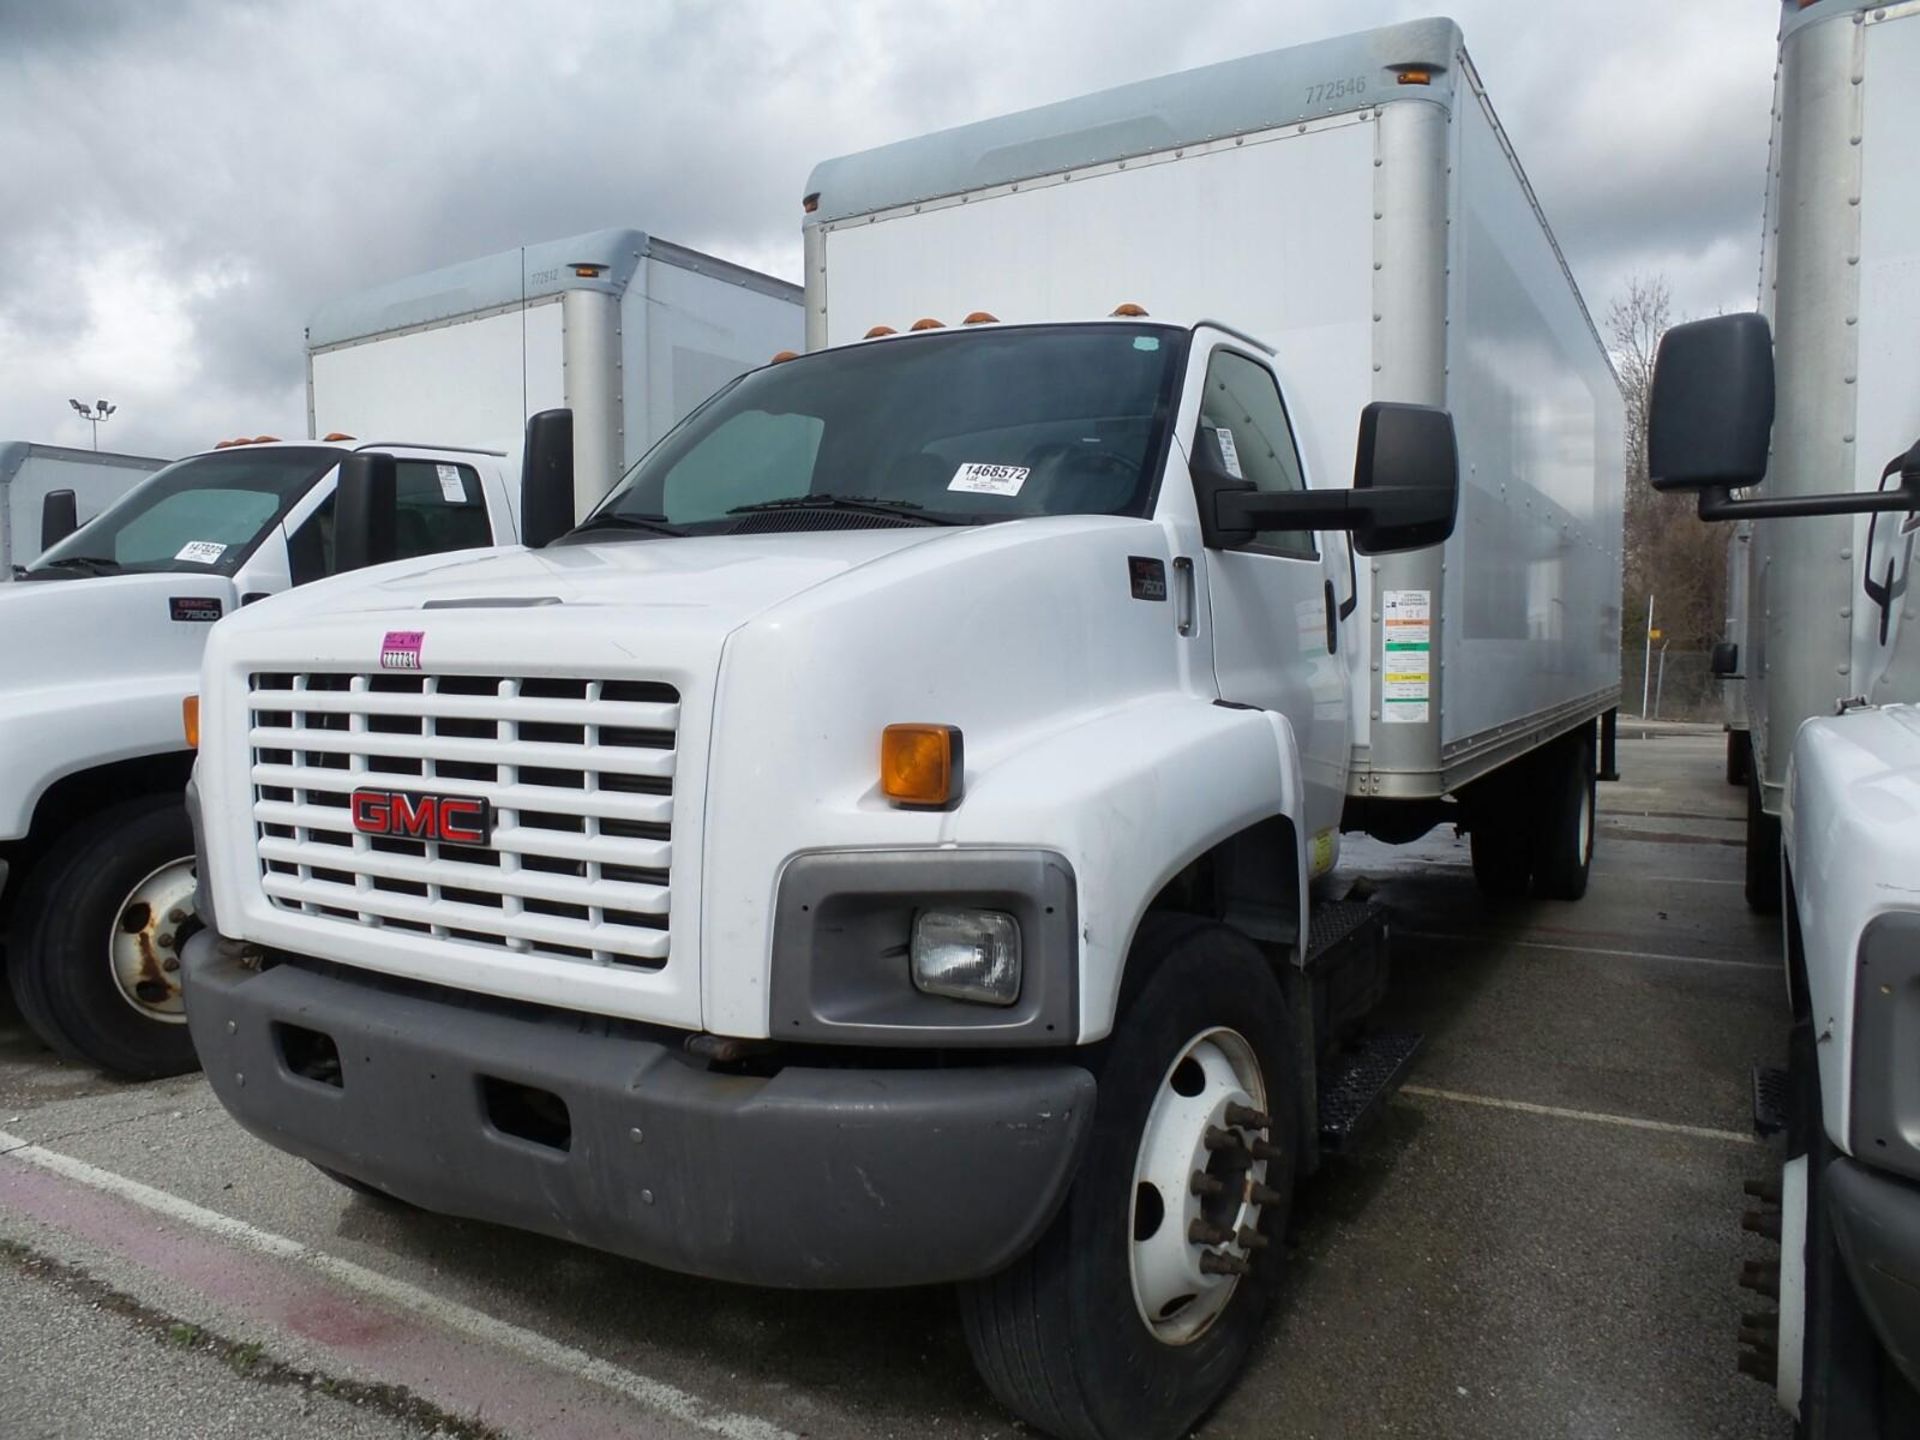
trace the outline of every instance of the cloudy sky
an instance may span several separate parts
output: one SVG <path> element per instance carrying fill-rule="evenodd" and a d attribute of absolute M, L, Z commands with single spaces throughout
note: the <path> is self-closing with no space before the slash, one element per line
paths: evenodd
<path fill-rule="evenodd" d="M 817 159 L 1186 67 L 1432 13 L 1416 0 L 690 0 L 569 0 L 0 0 L 0 437 L 86 445 L 87 430 L 66 399 L 111 397 L 121 410 L 102 431 L 102 447 L 171 457 L 234 433 L 304 434 L 303 321 L 320 301 L 375 283 L 539 239 L 629 225 L 797 280 L 801 191 Z M 1753 304 L 1777 3 L 1759 0 L 1454 0 L 1470 48 L 1596 313 L 1635 275 L 1665 275 L 1681 314 Z"/>

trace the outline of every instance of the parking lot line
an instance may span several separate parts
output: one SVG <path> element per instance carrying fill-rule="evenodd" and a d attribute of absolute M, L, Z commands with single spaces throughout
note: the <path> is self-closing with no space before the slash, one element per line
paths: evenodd
<path fill-rule="evenodd" d="M 1396 927 L 1393 932 L 1397 937 L 1460 944 L 1489 943 L 1496 945 L 1602 957 L 1646 960 L 1730 969 L 1776 972 L 1781 968 L 1773 962 L 1750 961 L 1558 943 L 1503 936 L 1479 937 L 1458 932 L 1428 931 Z"/>
<path fill-rule="evenodd" d="M 1736 1131 L 1575 1109 L 1466 1093 L 1412 1084 L 1403 1085 L 1400 1094 L 1412 1097 L 1433 1099 L 1553 1118 L 1644 1130 L 1741 1145 L 1757 1145 L 1761 1143 L 1756 1136 Z"/>
<path fill-rule="evenodd" d="M 461 1335 L 610 1390 L 657 1413 L 727 1440 L 798 1440 L 792 1433 L 763 1419 L 719 1408 L 675 1386 L 637 1373 L 429 1291 L 199 1205 L 181 1197 L 0 1131 L 0 1159 L 23 1163 L 135 1205 L 177 1223 L 209 1233 L 235 1245 L 308 1268 L 334 1284 L 411 1313 Z"/>

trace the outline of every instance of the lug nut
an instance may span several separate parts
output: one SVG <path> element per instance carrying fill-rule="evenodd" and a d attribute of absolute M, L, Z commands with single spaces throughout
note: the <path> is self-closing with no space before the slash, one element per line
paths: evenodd
<path fill-rule="evenodd" d="M 1242 1150 L 1242 1141 L 1240 1136 L 1231 1130 L 1211 1125 L 1207 1130 L 1204 1139 L 1205 1149 L 1215 1152 L 1233 1152 Z"/>
<path fill-rule="evenodd" d="M 1742 1315 L 1741 1327 L 1765 1331 L 1770 1331 L 1777 1335 L 1779 1319 L 1777 1312 L 1749 1312 Z"/>
<path fill-rule="evenodd" d="M 1222 1181 L 1202 1171 L 1194 1171 L 1191 1177 L 1189 1188 L 1191 1194 L 1197 1197 L 1205 1197 L 1216 1196 L 1224 1192 L 1225 1186 Z"/>
<path fill-rule="evenodd" d="M 1259 1251 L 1269 1248 L 1269 1239 L 1250 1226 L 1243 1226 L 1238 1231 L 1236 1239 L 1241 1248 L 1250 1251 Z"/>
<path fill-rule="evenodd" d="M 1211 1223 L 1202 1218 L 1196 1218 L 1189 1224 L 1188 1235 L 1190 1243 L 1200 1246 L 1213 1246 L 1227 1243 L 1233 1239 L 1232 1232 L 1224 1227 Z"/>
<path fill-rule="evenodd" d="M 1233 1255 L 1210 1250 L 1203 1253 L 1200 1258 L 1199 1267 L 1202 1274 L 1243 1276 L 1249 1273 L 1251 1267 L 1245 1260 Z"/>
<path fill-rule="evenodd" d="M 1235 1103 L 1229 1103 L 1225 1111 L 1225 1118 L 1228 1125 L 1238 1128 L 1261 1131 L 1267 1130 L 1271 1125 L 1270 1117 L 1263 1111 Z"/>
<path fill-rule="evenodd" d="M 1758 1261 L 1743 1262 L 1742 1273 L 1738 1283 L 1743 1288 L 1773 1299 L 1779 1299 L 1779 1278 L 1777 1268 Z"/>
<path fill-rule="evenodd" d="M 1779 1205 L 1781 1201 L 1781 1187 L 1777 1180 L 1749 1179 L 1743 1185 L 1744 1192 L 1748 1197 L 1758 1199 L 1768 1204 Z"/>
<path fill-rule="evenodd" d="M 1255 1140 L 1250 1143 L 1249 1148 L 1253 1157 L 1258 1160 L 1276 1161 L 1284 1158 L 1284 1152 L 1281 1148 L 1263 1140 Z"/>
<path fill-rule="evenodd" d="M 1777 1330 L 1764 1330 L 1754 1327 L 1743 1326 L 1739 1332 L 1739 1343 L 1753 1348 L 1764 1353 L 1777 1348 L 1778 1338 Z"/>
<path fill-rule="evenodd" d="M 156 942 L 157 947 L 163 949 L 170 949 L 174 947 L 176 936 L 170 933 L 166 933 L 157 937 Z"/>
<path fill-rule="evenodd" d="M 176 907 L 169 911 L 166 918 L 169 922 L 177 925 L 181 923 L 187 918 L 186 913 L 182 908 Z"/>
<path fill-rule="evenodd" d="M 1259 1183 L 1255 1183 L 1250 1187 L 1249 1196 L 1252 1203 L 1262 1206 L 1279 1204 L 1284 1198 L 1280 1191 Z"/>
<path fill-rule="evenodd" d="M 1778 1213 L 1767 1213 L 1759 1211 L 1747 1211 L 1742 1218 L 1741 1225 L 1743 1229 L 1778 1243 L 1782 1237 L 1781 1218 Z"/>

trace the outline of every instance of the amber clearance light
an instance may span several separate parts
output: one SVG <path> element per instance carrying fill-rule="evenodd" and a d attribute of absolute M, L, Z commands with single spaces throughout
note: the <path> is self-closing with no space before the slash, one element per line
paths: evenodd
<path fill-rule="evenodd" d="M 184 738 L 189 748 L 198 750 L 200 737 L 200 723 L 199 700 L 197 695 L 189 695 L 182 700 L 182 718 Z"/>
<path fill-rule="evenodd" d="M 883 731 L 881 751 L 881 787 L 888 798 L 901 805 L 936 807 L 950 806 L 960 799 L 964 772 L 962 732 L 956 727 L 940 724 L 908 723 L 889 725 Z"/>

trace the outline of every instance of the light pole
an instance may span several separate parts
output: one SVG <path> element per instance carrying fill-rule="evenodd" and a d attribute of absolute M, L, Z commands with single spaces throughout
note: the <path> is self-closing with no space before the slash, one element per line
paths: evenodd
<path fill-rule="evenodd" d="M 69 405 L 83 418 L 90 422 L 93 428 L 93 450 L 98 451 L 98 424 L 106 420 L 116 411 L 117 407 L 104 398 L 98 400 L 90 407 L 79 400 L 70 398 Z"/>

